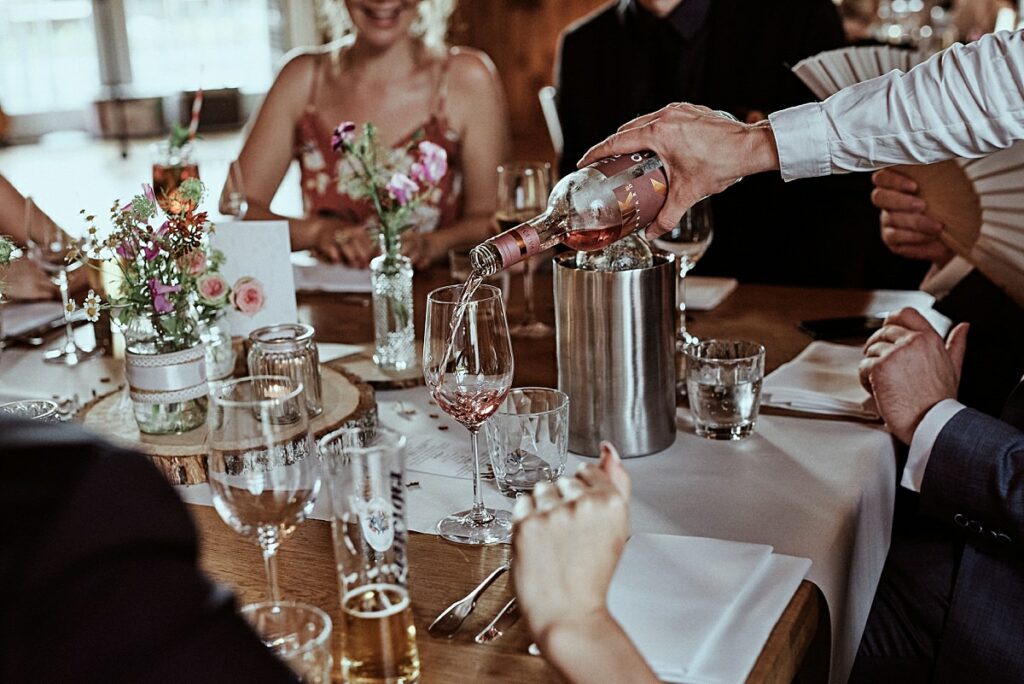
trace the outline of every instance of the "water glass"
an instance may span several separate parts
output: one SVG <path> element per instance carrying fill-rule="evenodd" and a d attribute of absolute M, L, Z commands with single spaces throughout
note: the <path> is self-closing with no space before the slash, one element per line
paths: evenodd
<path fill-rule="evenodd" d="M 523 492 L 530 492 L 538 482 L 555 480 L 563 473 L 567 459 L 568 439 L 569 400 L 567 394 L 555 389 L 530 387 L 511 390 L 505 400 L 485 425 L 490 460 L 498 489 L 507 496 L 514 497 Z"/>
<path fill-rule="evenodd" d="M 321 379 L 318 352 L 314 339 L 314 328 L 305 324 L 279 324 L 256 329 L 250 335 L 251 346 L 247 361 L 250 375 L 279 375 L 289 377 L 304 386 L 305 405 L 310 419 L 323 412 Z"/>
<path fill-rule="evenodd" d="M 685 348 L 687 366 L 686 375 L 690 406 L 697 434 L 710 439 L 731 440 L 743 439 L 752 433 L 757 419 L 764 368 L 765 351 L 763 346 L 752 342 L 728 340 L 706 340 Z"/>
<path fill-rule="evenodd" d="M 295 602 L 281 601 L 250 604 L 241 608 L 240 613 L 258 634 L 266 647 L 285 663 L 307 684 L 330 684 L 333 661 L 330 645 L 332 625 L 330 617 L 317 607 Z"/>
<path fill-rule="evenodd" d="M 333 541 L 344 624 L 342 632 L 342 672 L 344 681 L 392 683 L 417 681 L 420 669 L 415 629 L 408 587 L 408 539 L 405 512 L 405 437 L 385 428 L 343 428 L 324 437 L 319 444 L 331 504 Z"/>

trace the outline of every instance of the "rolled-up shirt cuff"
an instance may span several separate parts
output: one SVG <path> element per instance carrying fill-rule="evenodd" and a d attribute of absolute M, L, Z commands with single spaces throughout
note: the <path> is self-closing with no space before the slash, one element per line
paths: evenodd
<path fill-rule="evenodd" d="M 829 146 L 827 120 L 821 103 L 809 103 L 772 113 L 769 118 L 777 146 L 782 178 L 787 181 L 803 178 L 829 175 L 832 171 L 831 156 Z"/>
<path fill-rule="evenodd" d="M 925 471 L 935 443 L 940 433 L 947 423 L 966 406 L 953 399 L 946 399 L 939 402 L 927 412 L 919 424 L 913 435 L 906 464 L 903 470 L 901 485 L 905 488 L 916 492 L 920 491 Z"/>

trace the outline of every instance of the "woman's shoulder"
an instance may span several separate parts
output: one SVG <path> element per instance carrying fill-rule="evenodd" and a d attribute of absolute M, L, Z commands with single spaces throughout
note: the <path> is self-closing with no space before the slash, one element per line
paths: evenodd
<path fill-rule="evenodd" d="M 458 46 L 454 46 L 448 49 L 448 67 L 450 87 L 460 90 L 473 90 L 483 87 L 492 86 L 498 82 L 498 75 L 496 67 L 490 57 L 484 52 L 474 48 Z"/>
<path fill-rule="evenodd" d="M 284 55 L 274 84 L 296 81 L 308 84 L 314 70 L 322 63 L 336 59 L 341 51 L 351 43 L 351 37 L 347 37 L 319 46 L 308 46 L 295 48 Z"/>

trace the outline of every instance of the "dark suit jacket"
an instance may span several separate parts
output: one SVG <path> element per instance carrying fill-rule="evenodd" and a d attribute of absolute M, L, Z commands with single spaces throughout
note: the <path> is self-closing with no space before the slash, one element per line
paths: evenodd
<path fill-rule="evenodd" d="M 0 456 L 5 470 L 0 478 L 0 518 L 7 522 L 0 538 L 0 585 L 6 594 L 0 616 L 0 682 L 297 682 L 289 670 L 269 653 L 235 611 L 231 594 L 212 585 L 196 568 L 197 544 L 191 521 L 177 495 L 143 456 L 108 446 L 76 426 L 38 424 L 0 419 Z"/>
<path fill-rule="evenodd" d="M 869 204 L 870 180 L 865 174 L 808 180 L 785 185 L 776 173 L 749 177 L 713 199 L 716 228 L 712 245 L 700 264 L 698 273 L 736 276 L 743 281 L 828 286 L 916 287 L 927 266 L 911 263 L 887 253 L 879 238 L 878 213 Z M 674 101 L 690 101 L 732 113 L 742 120 L 751 109 L 767 114 L 814 98 L 788 68 L 805 57 L 844 45 L 841 23 L 832 0 L 775 0 L 766 3 L 747 0 L 712 0 L 704 29 L 707 47 L 703 76 L 674 93 Z M 644 38 L 630 30 L 629 14 L 615 2 L 571 27 L 562 36 L 557 80 L 559 115 L 566 143 L 561 172 L 569 173 L 583 153 L 627 121 L 667 102 L 652 103 L 649 96 L 656 70 L 636 61 L 634 54 Z"/>
<path fill-rule="evenodd" d="M 1024 383 L 1020 383 L 1003 416 L 1013 423 L 998 420 L 973 409 L 962 410 L 943 428 L 933 448 L 922 482 L 919 503 L 921 513 L 948 523 L 954 537 L 962 546 L 945 620 L 937 647 L 933 679 L 937 682 L 1024 682 L 1024 431 Z"/>

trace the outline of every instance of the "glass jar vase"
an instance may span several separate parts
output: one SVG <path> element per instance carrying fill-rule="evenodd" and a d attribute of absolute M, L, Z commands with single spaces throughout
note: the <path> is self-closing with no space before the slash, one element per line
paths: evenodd
<path fill-rule="evenodd" d="M 250 333 L 251 346 L 247 359 L 250 376 L 286 376 L 303 385 L 306 409 L 310 418 L 320 415 L 323 411 L 322 390 L 318 351 L 314 338 L 314 328 L 306 324 L 280 324 L 259 328 Z"/>
<path fill-rule="evenodd" d="M 236 354 L 233 346 L 230 328 L 225 315 L 222 314 L 213 320 L 205 323 L 201 322 L 199 328 L 200 337 L 204 345 L 207 380 L 211 381 L 222 380 L 231 376 L 234 370 L 236 359 Z"/>
<path fill-rule="evenodd" d="M 178 313 L 163 315 L 150 312 L 132 314 L 124 327 L 126 375 L 135 416 L 140 432 L 148 434 L 180 434 L 199 427 L 206 420 L 208 391 L 204 348 L 199 335 L 197 322 L 191 315 Z"/>
<path fill-rule="evenodd" d="M 377 366 L 385 371 L 403 371 L 416 365 L 415 335 L 413 313 L 413 269 L 411 260 L 400 253 L 400 241 L 387 245 L 382 238 L 381 253 L 370 262 L 375 331 L 375 351 L 373 358 Z"/>

